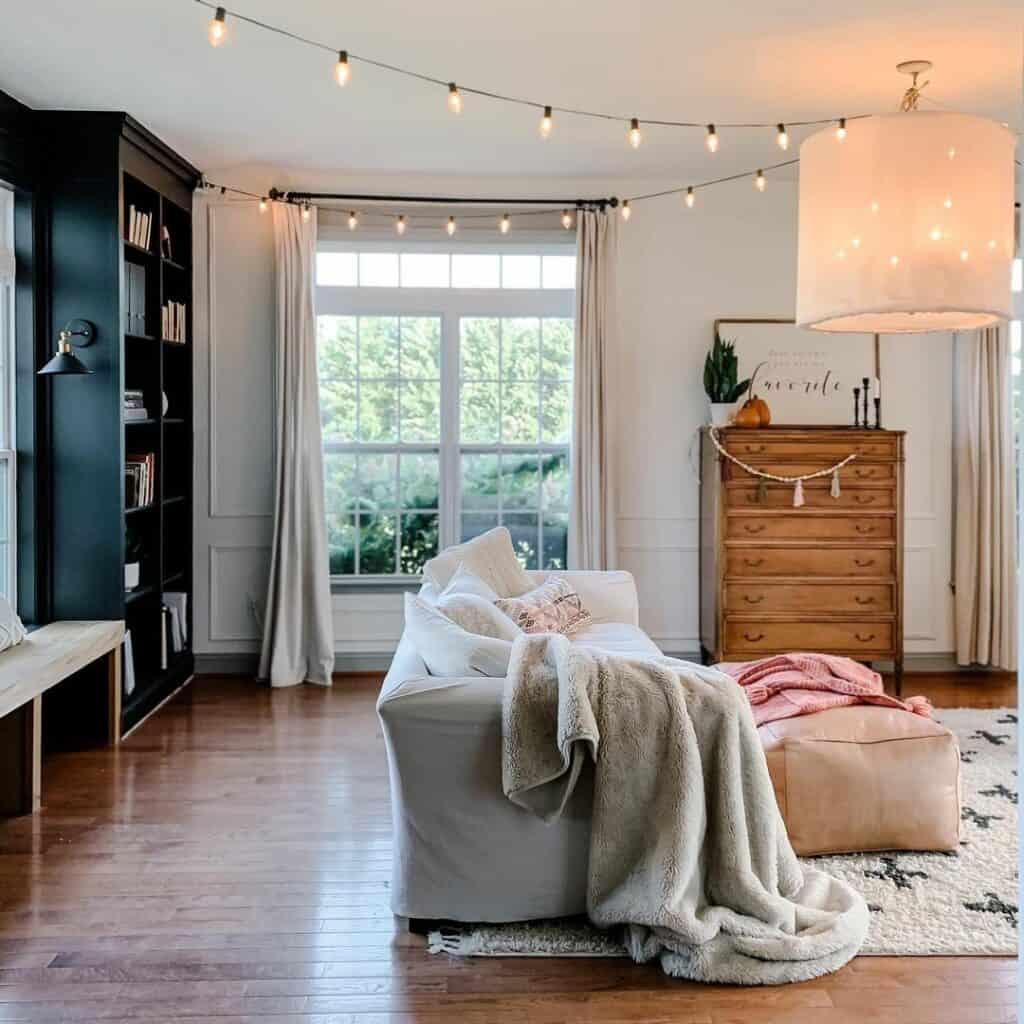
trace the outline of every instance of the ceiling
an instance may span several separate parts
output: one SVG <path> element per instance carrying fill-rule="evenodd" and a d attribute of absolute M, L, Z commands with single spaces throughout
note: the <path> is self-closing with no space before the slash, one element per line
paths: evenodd
<path fill-rule="evenodd" d="M 985 114 L 1022 128 L 1022 10 L 1019 0 L 985 3 L 972 0 L 801 0 L 713 3 L 600 0 L 447 0 L 443 4 L 388 0 L 345 6 L 331 0 L 233 0 L 240 12 L 364 55 L 466 84 L 550 103 L 645 117 L 704 121 L 805 119 L 894 110 L 906 79 L 893 71 L 897 61 L 924 57 L 936 62 L 925 95 L 944 105 Z M 353 81 L 343 90 L 332 81 L 333 57 L 229 19 L 230 41 L 215 51 L 205 39 L 211 11 L 192 0 L 5 0 L 0 45 L 0 88 L 34 107 L 127 110 L 203 169 L 256 164 L 299 171 L 380 171 L 433 174 L 672 178 L 684 183 L 780 160 L 772 129 L 722 131 L 719 154 L 707 154 L 700 131 L 649 127 L 638 151 L 627 146 L 625 125 L 557 115 L 552 138 L 540 140 L 537 111 L 468 95 L 460 118 L 447 112 L 445 90 L 353 63 Z"/>

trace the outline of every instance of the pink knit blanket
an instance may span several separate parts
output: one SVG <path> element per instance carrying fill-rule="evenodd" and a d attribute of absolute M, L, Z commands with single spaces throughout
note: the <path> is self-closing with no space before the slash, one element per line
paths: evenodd
<path fill-rule="evenodd" d="M 926 697 L 916 696 L 903 701 L 885 694 L 881 676 L 866 666 L 846 657 L 802 652 L 775 656 L 744 663 L 721 663 L 716 667 L 733 677 L 745 690 L 758 726 L 781 719 L 815 713 L 833 708 L 858 704 L 870 704 L 900 709 L 927 717 L 931 716 L 932 707 Z"/>

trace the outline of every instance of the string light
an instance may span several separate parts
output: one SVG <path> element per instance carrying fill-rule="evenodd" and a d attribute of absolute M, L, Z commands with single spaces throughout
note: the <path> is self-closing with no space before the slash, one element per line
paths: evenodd
<path fill-rule="evenodd" d="M 303 204 L 301 212 L 302 220 L 308 222 L 311 217 L 311 209 L 309 204 Z"/>
<path fill-rule="evenodd" d="M 564 229 L 569 230 L 572 226 L 572 217 L 568 209 L 564 209 L 561 216 L 561 223 Z"/>
<path fill-rule="evenodd" d="M 396 218 L 395 227 L 396 233 L 400 236 L 404 235 L 407 225 L 405 214 L 401 214 Z"/>
<path fill-rule="evenodd" d="M 760 192 L 764 192 L 766 188 L 766 179 L 763 170 L 758 169 L 755 179 L 755 187 Z"/>
<path fill-rule="evenodd" d="M 448 83 L 448 105 L 449 109 L 452 113 L 457 115 L 461 114 L 463 107 L 462 98 L 455 82 Z"/>
<path fill-rule="evenodd" d="M 630 200 L 626 199 L 622 201 L 621 210 L 621 214 L 623 221 L 629 221 L 631 214 Z"/>
<path fill-rule="evenodd" d="M 510 229 L 511 223 L 509 215 L 506 212 L 501 218 L 499 224 L 499 229 L 502 234 L 507 234 Z"/>
<path fill-rule="evenodd" d="M 784 151 L 788 150 L 789 142 L 789 137 L 784 124 L 780 122 L 777 126 L 777 133 L 776 140 L 779 147 Z"/>
<path fill-rule="evenodd" d="M 716 153 L 719 147 L 719 139 L 714 124 L 707 124 L 707 130 L 706 145 L 709 152 Z"/>
<path fill-rule="evenodd" d="M 262 197 L 259 201 L 259 212 L 262 214 L 266 213 L 268 209 L 268 200 L 266 197 Z"/>
<path fill-rule="evenodd" d="M 226 40 L 226 10 L 222 7 L 217 7 L 214 16 L 209 25 L 208 34 L 210 45 L 214 47 L 218 47 Z"/>
<path fill-rule="evenodd" d="M 457 229 L 456 218 L 452 215 L 448 219 L 446 226 L 446 231 L 449 236 L 453 236 Z"/>
<path fill-rule="evenodd" d="M 693 186 L 689 186 L 686 191 L 685 200 L 686 207 L 693 209 L 695 202 L 695 192 Z"/>
<path fill-rule="evenodd" d="M 340 49 L 335 67 L 335 78 L 339 86 L 343 87 L 347 85 L 351 77 L 351 71 L 347 51 Z"/>
<path fill-rule="evenodd" d="M 847 137 L 846 118 L 839 118 L 836 130 L 836 137 L 838 141 L 842 141 Z"/>
<path fill-rule="evenodd" d="M 347 225 L 350 231 L 354 231 L 357 229 L 359 221 L 355 211 L 350 211 L 347 220 Z"/>
<path fill-rule="evenodd" d="M 639 126 L 639 122 L 637 118 L 631 118 L 630 127 L 628 137 L 630 144 L 634 149 L 638 149 L 642 140 L 641 132 Z"/>
<path fill-rule="evenodd" d="M 539 131 L 542 138 L 548 138 L 551 134 L 553 127 L 552 106 L 545 106 L 543 109 L 543 115 L 540 122 Z"/>

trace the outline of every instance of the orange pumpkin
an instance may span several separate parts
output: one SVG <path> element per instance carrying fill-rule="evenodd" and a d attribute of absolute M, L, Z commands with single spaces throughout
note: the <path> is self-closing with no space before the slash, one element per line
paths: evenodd
<path fill-rule="evenodd" d="M 735 415 L 733 422 L 736 427 L 756 428 L 762 425 L 760 415 L 758 409 L 753 400 L 747 400 L 742 407 Z"/>
<path fill-rule="evenodd" d="M 768 404 L 760 397 L 754 395 L 751 402 L 758 412 L 761 427 L 767 427 L 771 421 L 771 414 Z"/>

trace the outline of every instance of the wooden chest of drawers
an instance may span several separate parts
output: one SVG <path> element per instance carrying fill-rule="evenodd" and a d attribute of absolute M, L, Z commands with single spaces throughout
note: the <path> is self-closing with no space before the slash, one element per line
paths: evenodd
<path fill-rule="evenodd" d="M 722 448 L 752 468 L 788 478 L 831 466 L 852 453 L 857 457 L 839 472 L 840 494 L 833 498 L 828 475 L 803 483 L 804 505 L 793 508 L 793 484 L 765 482 L 718 453 L 706 428 L 701 440 L 700 620 L 702 655 L 708 661 L 740 661 L 799 649 L 841 654 L 862 660 L 893 660 L 898 681 L 902 674 L 903 432 L 826 427 L 771 427 L 763 429 L 720 428 L 717 435 Z"/>

